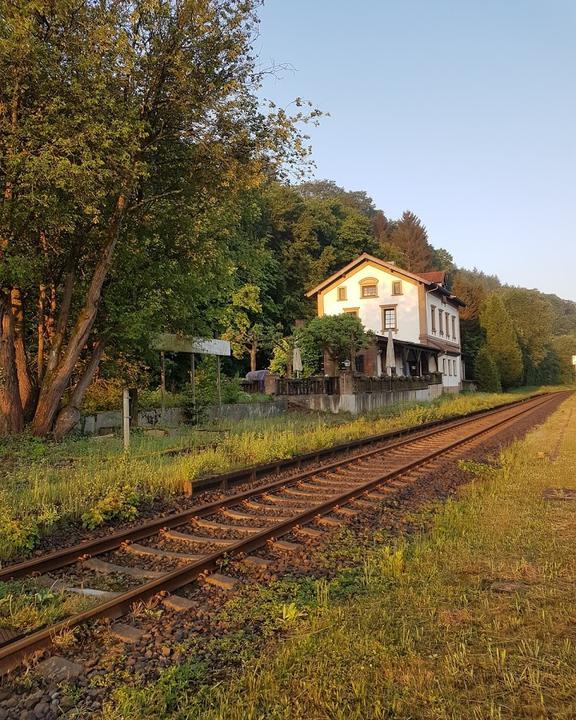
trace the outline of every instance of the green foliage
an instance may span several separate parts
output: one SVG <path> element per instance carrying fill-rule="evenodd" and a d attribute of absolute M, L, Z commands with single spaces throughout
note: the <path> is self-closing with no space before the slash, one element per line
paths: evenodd
<path fill-rule="evenodd" d="M 49 531 L 58 518 L 58 512 L 54 506 L 47 506 L 40 508 L 35 513 L 22 516 L 15 515 L 8 494 L 5 490 L 0 493 L 0 557 L 5 558 L 16 552 L 25 552 L 33 549 L 41 536 Z"/>
<path fill-rule="evenodd" d="M 247 284 L 232 293 L 231 301 L 224 311 L 223 321 L 227 327 L 222 338 L 230 340 L 234 357 L 241 359 L 247 352 L 250 356 L 251 362 L 251 370 L 257 370 L 257 351 L 264 349 L 269 349 L 274 346 L 280 334 L 280 329 L 272 325 L 263 312 L 260 287 L 252 284 Z"/>
<path fill-rule="evenodd" d="M 300 348 L 303 369 L 301 375 L 303 377 L 308 377 L 314 374 L 318 369 L 321 359 L 321 354 L 315 344 L 308 341 L 305 331 L 297 329 L 293 336 L 281 339 L 275 346 L 269 367 L 270 372 L 283 377 L 287 375 L 288 368 L 291 363 L 295 344 Z"/>
<path fill-rule="evenodd" d="M 576 369 L 572 363 L 572 357 L 576 355 L 576 333 L 569 335 L 564 335 L 557 337 L 552 340 L 552 348 L 558 359 L 559 367 L 560 381 L 564 383 L 573 383 L 576 379 Z"/>
<path fill-rule="evenodd" d="M 457 464 L 460 469 L 464 471 L 480 477 L 484 477 L 487 475 L 494 475 L 498 470 L 492 465 L 471 460 L 459 460 Z"/>
<path fill-rule="evenodd" d="M 129 521 L 135 519 L 138 515 L 138 506 L 142 503 L 142 499 L 135 488 L 130 485 L 120 485 L 111 488 L 87 510 L 83 513 L 81 519 L 84 526 L 89 529 L 93 529 L 101 525 L 114 520 Z"/>
<path fill-rule="evenodd" d="M 522 355 L 514 325 L 510 316 L 507 311 L 502 299 L 498 293 L 492 293 L 486 300 L 481 308 L 480 323 L 486 335 L 486 345 L 498 368 L 501 383 L 504 388 L 509 388 L 520 384 L 523 376 L 523 366 Z"/>
<path fill-rule="evenodd" d="M 338 315 L 327 315 L 312 319 L 302 330 L 300 337 L 300 345 L 310 356 L 315 351 L 326 351 L 338 367 L 345 359 L 350 359 L 352 354 L 368 346 L 370 336 L 357 316 L 346 313 Z"/>
<path fill-rule="evenodd" d="M 86 394 L 82 409 L 83 413 L 87 414 L 105 411 L 122 411 L 122 393 L 127 384 L 122 379 L 116 378 L 107 379 L 99 378 L 91 384 Z M 184 394 L 166 391 L 163 398 L 161 388 L 149 389 L 145 388 L 138 391 L 138 410 L 160 408 L 164 403 L 164 407 L 180 407 L 184 402 Z"/>
<path fill-rule="evenodd" d="M 224 404 L 251 403 L 256 402 L 269 402 L 272 397 L 259 393 L 253 394 L 245 392 L 242 387 L 241 379 L 237 376 L 231 377 L 221 374 L 221 398 L 218 394 L 216 358 L 207 355 L 196 367 L 195 386 L 193 393 L 191 385 L 187 385 L 184 392 L 180 394 L 181 401 L 180 405 L 183 409 L 186 420 L 194 425 L 206 421 L 206 410 L 208 406 L 217 406 L 220 401 Z"/>
<path fill-rule="evenodd" d="M 552 327 L 553 317 L 551 305 L 538 291 L 519 288 L 504 288 L 500 293 L 507 311 L 513 323 L 519 340 L 534 365 L 538 365 L 545 357 L 552 334 Z"/>
<path fill-rule="evenodd" d="M 498 366 L 495 361 L 487 346 L 481 347 L 476 356 L 474 371 L 474 376 L 478 384 L 479 389 L 486 392 L 501 392 L 501 384 Z"/>
<path fill-rule="evenodd" d="M 452 254 L 443 248 L 433 248 L 433 262 L 435 269 L 442 270 L 448 273 L 452 273 L 456 268 Z"/>

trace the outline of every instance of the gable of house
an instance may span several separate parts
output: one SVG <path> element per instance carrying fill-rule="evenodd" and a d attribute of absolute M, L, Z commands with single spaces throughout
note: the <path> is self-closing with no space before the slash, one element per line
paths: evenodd
<path fill-rule="evenodd" d="M 377 335 L 384 336 L 392 329 L 395 339 L 409 343 L 427 345 L 431 342 L 435 345 L 459 345 L 459 306 L 464 304 L 442 285 L 446 274 L 440 271 L 419 274 L 413 273 L 369 254 L 364 253 L 332 275 L 307 293 L 308 297 L 316 296 L 319 316 L 332 315 L 348 312 L 357 315 L 365 327 Z"/>
<path fill-rule="evenodd" d="M 317 291 L 318 315 L 334 315 L 346 312 L 356 314 L 361 320 L 366 328 L 379 335 L 386 335 L 391 317 L 395 318 L 395 336 L 407 342 L 419 343 L 422 330 L 421 325 L 425 318 L 421 318 L 420 308 L 422 303 L 423 285 L 413 274 L 405 272 L 395 266 L 376 261 L 369 257 L 364 258 L 346 271 L 342 271 L 334 276 Z M 314 290 L 307 295 L 314 294 Z"/>

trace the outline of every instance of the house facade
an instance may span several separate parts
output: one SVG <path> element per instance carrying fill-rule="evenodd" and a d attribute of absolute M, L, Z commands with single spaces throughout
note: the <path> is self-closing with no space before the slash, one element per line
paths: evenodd
<path fill-rule="evenodd" d="M 461 356 L 459 308 L 465 305 L 444 286 L 444 272 L 437 272 L 417 274 L 404 270 L 394 264 L 364 253 L 308 292 L 307 297 L 316 297 L 318 316 L 352 313 L 360 319 L 366 329 L 374 332 L 375 338 L 368 348 L 355 355 L 353 371 L 375 378 L 390 373 L 400 376 L 418 377 L 437 372 L 442 374 L 442 384 L 447 391 L 458 391 L 461 387 L 463 372 Z M 390 335 L 393 341 L 394 366 L 391 370 L 386 367 L 386 351 Z M 325 375 L 336 374 L 337 369 L 330 366 L 331 361 L 325 357 Z"/>

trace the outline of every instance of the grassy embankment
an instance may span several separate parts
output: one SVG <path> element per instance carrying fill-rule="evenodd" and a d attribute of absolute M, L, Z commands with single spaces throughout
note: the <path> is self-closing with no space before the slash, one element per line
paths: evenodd
<path fill-rule="evenodd" d="M 237 467 L 284 458 L 360 437 L 486 408 L 513 400 L 509 394 L 481 394 L 446 396 L 434 402 L 384 408 L 380 413 L 354 419 L 342 416 L 294 414 L 263 420 L 242 421 L 231 427 L 224 422 L 211 426 L 212 433 L 191 429 L 181 431 L 177 437 L 154 438 L 135 436 L 130 454 L 122 453 L 120 439 L 105 440 L 81 439 L 58 444 L 42 442 L 31 438 L 0 444 L 0 455 L 3 461 L 0 473 L 0 560 L 28 551 L 53 529 L 71 521 L 80 521 L 87 527 L 95 527 L 113 520 L 130 520 L 155 499 L 164 500 L 181 493 L 185 485 L 199 476 L 226 471 Z M 188 448 L 187 454 L 173 456 L 160 453 L 166 447 Z"/>
<path fill-rule="evenodd" d="M 286 586 L 259 590 L 249 609 L 236 609 L 253 615 L 253 621 L 284 628 L 282 642 L 271 639 L 266 647 L 250 648 L 250 635 L 244 634 L 236 644 L 229 639 L 228 654 L 235 651 L 244 663 L 232 680 L 210 684 L 215 672 L 190 652 L 187 662 L 165 671 L 157 683 L 136 690 L 131 684 L 118 688 L 104 715 L 119 720 L 158 718 L 174 720 L 291 720 L 297 718 L 364 720 L 383 718 L 431 720 L 470 720 L 535 718 L 565 720 L 576 717 L 576 565 L 574 561 L 576 501 L 545 500 L 543 493 L 550 486 L 576 489 L 576 436 L 573 431 L 576 398 L 572 396 L 546 424 L 503 452 L 499 468 L 472 463 L 461 463 L 472 474 L 460 497 L 421 515 L 421 535 L 391 542 L 376 535 L 374 548 L 364 550 L 354 572 L 343 571 L 328 585 L 321 580 L 310 593 L 310 579 L 294 580 L 287 595 Z M 288 606 L 269 601 L 273 595 L 293 598 Z M 222 663 L 227 651 L 223 643 L 213 660 Z"/>

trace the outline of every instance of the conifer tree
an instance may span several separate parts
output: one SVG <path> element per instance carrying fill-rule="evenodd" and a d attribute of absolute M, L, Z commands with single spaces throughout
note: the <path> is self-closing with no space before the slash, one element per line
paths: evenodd
<path fill-rule="evenodd" d="M 523 364 L 522 355 L 516 332 L 511 318 L 500 296 L 496 293 L 492 293 L 487 297 L 480 314 L 480 323 L 486 335 L 486 345 L 497 366 L 503 388 L 510 388 L 520 383 L 523 375 Z"/>
<path fill-rule="evenodd" d="M 479 389 L 488 392 L 499 392 L 502 390 L 498 368 L 495 361 L 487 347 L 483 345 L 478 352 L 475 363 L 474 373 Z"/>
<path fill-rule="evenodd" d="M 410 211 L 405 211 L 399 221 L 388 223 L 388 236 L 387 241 L 402 252 L 404 256 L 403 267 L 414 272 L 423 272 L 435 269 L 433 250 L 429 242 L 426 228 L 418 217 Z"/>

